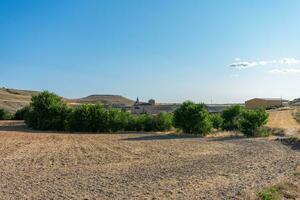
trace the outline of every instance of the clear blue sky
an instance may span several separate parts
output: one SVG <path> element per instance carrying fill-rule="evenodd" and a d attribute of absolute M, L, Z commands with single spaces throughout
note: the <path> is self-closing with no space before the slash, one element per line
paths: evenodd
<path fill-rule="evenodd" d="M 250 0 L 246 1 L 226 0 L 189 1 L 177 0 L 79 0 L 25 0 L 0 0 L 0 86 L 23 89 L 42 90 L 46 89 L 67 97 L 79 97 L 91 94 L 118 94 L 133 98 L 140 97 L 143 101 L 153 97 L 160 102 L 181 102 L 188 99 L 198 102 L 209 102 L 212 98 L 213 103 L 240 102 L 253 97 L 282 97 L 290 99 L 300 97 L 299 87 L 300 81 L 300 1 Z"/>

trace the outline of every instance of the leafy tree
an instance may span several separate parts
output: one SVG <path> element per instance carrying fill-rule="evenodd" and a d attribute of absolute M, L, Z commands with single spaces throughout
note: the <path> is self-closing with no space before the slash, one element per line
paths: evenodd
<path fill-rule="evenodd" d="M 109 129 L 111 132 L 122 131 L 127 130 L 129 129 L 129 125 L 131 118 L 130 113 L 127 112 L 122 110 L 110 108 L 108 111 L 108 123 Z M 133 130 L 129 130 L 130 131 L 135 131 Z M 134 129 L 134 127 L 131 128 Z"/>
<path fill-rule="evenodd" d="M 108 120 L 107 113 L 103 105 L 99 104 L 82 104 L 73 109 L 73 110 L 70 115 L 68 125 L 69 130 L 74 131 L 79 131 L 84 132 L 82 131 L 93 132 L 105 132 L 109 130 L 108 125 Z"/>
<path fill-rule="evenodd" d="M 209 116 L 209 114 L 204 105 L 205 104 L 196 104 L 192 102 L 188 101 L 186 102 L 185 102 L 177 109 L 174 112 L 173 122 L 175 127 L 183 130 L 183 132 L 188 133 L 198 134 L 205 135 L 211 131 L 212 125 Z"/>
<path fill-rule="evenodd" d="M 154 128 L 155 130 L 155 126 L 154 117 L 153 116 L 146 113 L 147 114 L 143 114 L 139 116 L 138 117 L 138 122 L 142 124 L 138 125 L 139 126 L 141 126 L 143 132 L 144 131 L 155 131 Z"/>
<path fill-rule="evenodd" d="M 259 109 L 257 110 L 244 110 L 241 115 L 241 118 L 239 124 L 240 131 L 249 137 L 258 136 L 267 136 L 268 134 L 266 130 L 264 128 L 263 130 L 263 125 L 265 125 L 267 123 L 269 114 L 264 110 L 263 109 Z"/>
<path fill-rule="evenodd" d="M 223 119 L 221 115 L 219 114 L 211 114 L 210 117 L 210 119 L 212 123 L 213 128 L 215 129 L 219 129 L 221 128 L 223 123 Z"/>
<path fill-rule="evenodd" d="M 1 108 L 0 109 L 0 120 L 7 120 L 12 118 L 11 114 L 7 111 Z"/>
<path fill-rule="evenodd" d="M 225 130 L 238 130 L 239 121 L 241 114 L 243 110 L 243 108 L 239 105 L 234 105 L 236 106 L 231 106 L 231 107 L 223 111 L 222 116 L 223 120 L 222 129 Z"/>
<path fill-rule="evenodd" d="M 37 95 L 32 97 L 30 106 L 28 110 L 29 110 L 25 117 L 25 121 L 28 126 L 34 129 L 45 130 L 65 130 L 65 128 L 70 110 L 67 106 L 66 102 L 62 100 L 62 98 L 54 94 L 47 91 L 45 91 Z"/>
<path fill-rule="evenodd" d="M 30 109 L 30 107 L 28 106 L 26 106 L 22 108 L 17 110 L 14 116 L 14 119 L 17 120 L 24 120 L 26 115 L 27 115 Z"/>
<path fill-rule="evenodd" d="M 172 115 L 170 114 L 162 113 L 157 114 L 159 115 L 154 116 L 154 125 L 153 129 L 156 131 L 167 131 L 172 129 Z"/>

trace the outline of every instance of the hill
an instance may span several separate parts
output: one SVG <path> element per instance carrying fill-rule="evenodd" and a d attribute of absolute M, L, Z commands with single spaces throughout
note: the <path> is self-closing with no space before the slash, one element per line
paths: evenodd
<path fill-rule="evenodd" d="M 129 106 L 134 104 L 134 101 L 132 100 L 119 95 L 91 95 L 89 96 L 77 99 L 69 99 L 68 102 L 72 104 L 77 103 L 96 103 L 100 102 L 105 105 L 110 105 L 110 106 L 114 105 Z"/>
<path fill-rule="evenodd" d="M 33 95 L 36 95 L 40 93 L 39 91 L 21 90 L 16 89 L 0 88 L 0 108 L 2 108 L 12 113 L 13 113 L 17 110 L 29 104 Z M 75 105 L 83 103 L 96 103 L 98 102 L 103 104 L 107 106 L 128 106 L 133 105 L 134 101 L 119 95 L 91 95 L 86 97 L 75 99 L 70 99 L 64 98 L 67 102 L 67 103 L 71 105 Z"/>
<path fill-rule="evenodd" d="M 29 104 L 32 96 L 37 94 L 39 93 L 38 91 L 18 90 L 14 89 L 0 88 L 0 108 L 2 108 L 12 113 L 21 108 Z"/>

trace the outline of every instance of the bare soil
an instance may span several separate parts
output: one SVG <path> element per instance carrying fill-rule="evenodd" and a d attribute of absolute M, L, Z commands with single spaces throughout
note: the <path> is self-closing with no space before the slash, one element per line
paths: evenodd
<path fill-rule="evenodd" d="M 256 190 L 275 182 L 291 177 L 300 161 L 300 152 L 273 140 L 267 139 L 253 139 L 237 137 L 203 138 L 188 136 L 180 136 L 154 133 L 150 134 L 137 133 L 115 134 L 67 134 L 33 131 L 25 128 L 22 122 L 6 121 L 8 122 L 0 122 L 0 199 L 244 199 L 244 194 L 251 190 Z"/>
<path fill-rule="evenodd" d="M 287 135 L 290 135 L 300 137 L 300 124 L 294 118 L 292 113 L 293 111 L 293 109 L 288 109 L 290 110 L 273 111 L 269 113 L 269 120 L 267 126 L 271 128 L 274 128 L 283 129 Z"/>

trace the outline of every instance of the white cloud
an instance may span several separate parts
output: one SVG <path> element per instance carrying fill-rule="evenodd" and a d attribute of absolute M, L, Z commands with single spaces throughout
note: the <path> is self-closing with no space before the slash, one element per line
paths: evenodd
<path fill-rule="evenodd" d="M 270 60 L 266 61 L 266 60 L 250 62 L 246 61 L 242 61 L 239 59 L 235 59 L 235 61 L 234 62 L 230 64 L 230 68 L 231 67 L 238 69 L 244 69 L 252 67 L 263 66 L 272 64 L 287 65 L 295 65 L 300 64 L 300 60 L 293 58 L 281 58 L 283 59 L 275 60 Z"/>
<path fill-rule="evenodd" d="M 300 60 L 294 59 L 296 58 L 283 58 L 279 60 L 278 63 L 281 64 L 293 65 L 300 64 Z"/>
<path fill-rule="evenodd" d="M 296 74 L 300 73 L 300 69 L 291 68 L 289 69 L 273 69 L 269 71 L 270 73 L 277 74 Z"/>

